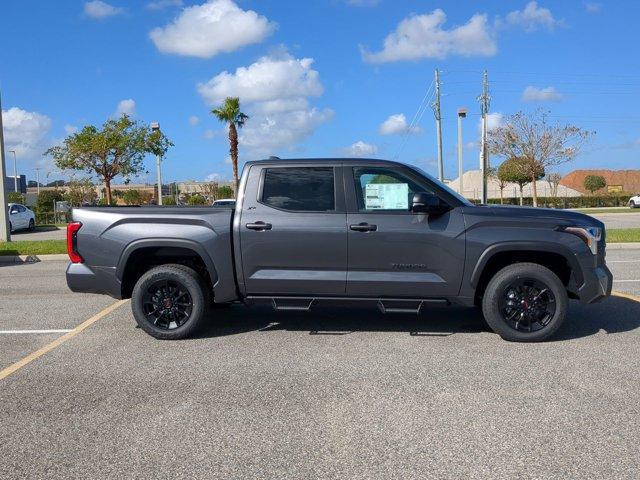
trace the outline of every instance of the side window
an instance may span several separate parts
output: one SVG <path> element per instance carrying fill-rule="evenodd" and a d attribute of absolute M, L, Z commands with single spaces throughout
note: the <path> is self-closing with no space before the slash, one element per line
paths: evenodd
<path fill-rule="evenodd" d="M 19 213 L 24 213 L 26 210 L 26 208 L 21 205 L 18 205 L 17 208 Z"/>
<path fill-rule="evenodd" d="M 416 181 L 398 170 L 386 168 L 362 167 L 353 167 L 355 186 L 359 211 L 377 211 L 382 210 L 409 211 L 413 195 L 418 192 L 434 193 L 431 188 Z"/>
<path fill-rule="evenodd" d="M 334 167 L 284 167 L 282 168 L 266 168 L 264 174 L 264 179 L 260 201 L 265 204 L 275 208 L 294 211 L 323 212 L 335 211 Z"/>

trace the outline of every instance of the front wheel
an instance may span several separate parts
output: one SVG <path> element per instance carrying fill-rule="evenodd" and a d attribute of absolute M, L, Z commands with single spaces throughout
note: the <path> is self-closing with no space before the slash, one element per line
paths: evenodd
<path fill-rule="evenodd" d="M 28 229 L 30 231 L 34 231 L 35 229 L 35 223 L 33 219 L 30 219 Z"/>
<path fill-rule="evenodd" d="M 502 268 L 490 281 L 483 296 L 482 307 L 484 316 L 489 326 L 505 340 L 524 342 L 533 342 L 545 340 L 554 334 L 562 324 L 565 318 L 568 305 L 568 298 L 565 287 L 555 273 L 543 266 L 531 263 L 519 263 Z"/>
<path fill-rule="evenodd" d="M 136 321 L 143 330 L 152 336 L 159 339 L 182 339 L 193 335 L 203 322 L 207 308 L 208 299 L 203 281 L 193 269 L 180 265 L 169 264 L 156 267 L 148 271 L 140 277 L 132 292 L 132 310 Z"/>
<path fill-rule="evenodd" d="M 635 202 L 633 201 L 635 200 L 630 200 L 629 203 L 629 207 L 631 208 L 635 208 L 636 206 Z"/>

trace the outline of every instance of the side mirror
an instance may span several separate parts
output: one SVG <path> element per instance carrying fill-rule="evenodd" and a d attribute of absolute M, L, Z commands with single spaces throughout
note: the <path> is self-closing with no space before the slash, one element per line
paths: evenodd
<path fill-rule="evenodd" d="M 411 211 L 415 213 L 425 213 L 429 215 L 441 215 L 450 210 L 449 206 L 441 201 L 440 198 L 435 195 L 423 192 L 414 193 L 412 204 Z"/>

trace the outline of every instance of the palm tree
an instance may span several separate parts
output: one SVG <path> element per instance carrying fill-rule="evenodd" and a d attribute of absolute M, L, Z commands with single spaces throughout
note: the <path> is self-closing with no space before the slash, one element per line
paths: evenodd
<path fill-rule="evenodd" d="M 227 97 L 222 105 L 218 108 L 212 109 L 211 113 L 214 115 L 222 122 L 228 123 L 229 128 L 228 132 L 230 147 L 230 153 L 233 171 L 233 183 L 234 193 L 237 197 L 238 183 L 238 136 L 237 129 L 242 128 L 244 124 L 249 117 L 240 111 L 240 102 L 238 97 Z"/>

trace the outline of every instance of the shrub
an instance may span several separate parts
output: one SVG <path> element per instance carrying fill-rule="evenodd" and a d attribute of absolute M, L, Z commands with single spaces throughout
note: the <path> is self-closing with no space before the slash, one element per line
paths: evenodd
<path fill-rule="evenodd" d="M 7 193 L 7 197 L 8 203 L 15 203 L 24 204 L 25 202 L 25 196 L 18 192 L 12 191 Z"/>
<path fill-rule="evenodd" d="M 140 192 L 134 188 L 123 193 L 122 197 L 126 205 L 139 205 L 141 202 L 142 197 Z"/>
<path fill-rule="evenodd" d="M 203 195 L 197 194 L 191 194 L 187 199 L 187 204 L 190 205 L 207 205 L 208 203 L 206 199 Z"/>
<path fill-rule="evenodd" d="M 599 175 L 587 175 L 584 180 L 583 186 L 587 190 L 593 195 L 594 192 L 603 188 L 606 186 L 606 182 L 605 178 Z"/>
<path fill-rule="evenodd" d="M 176 201 L 174 196 L 163 196 L 163 205 L 170 206 L 174 206 L 176 205 Z"/>
<path fill-rule="evenodd" d="M 56 189 L 54 190 L 49 190 L 43 191 L 38 195 L 35 208 L 38 213 L 50 212 L 54 212 L 54 202 L 60 201 L 64 201 L 64 195 L 62 191 Z"/>

